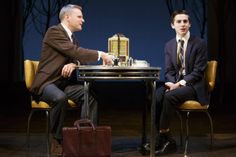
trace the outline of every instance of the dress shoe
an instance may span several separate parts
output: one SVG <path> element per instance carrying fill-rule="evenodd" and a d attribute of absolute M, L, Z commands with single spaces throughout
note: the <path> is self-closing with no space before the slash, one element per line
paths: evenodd
<path fill-rule="evenodd" d="M 156 151 L 155 150 L 155 155 L 158 156 L 164 155 L 176 152 L 177 150 L 177 148 L 176 143 L 173 143 L 169 141 L 167 141 L 163 146 L 162 148 Z"/>
<path fill-rule="evenodd" d="M 157 156 L 165 155 L 166 154 L 173 153 L 177 151 L 177 147 L 176 142 L 171 136 L 170 133 L 163 133 L 159 136 L 162 136 L 162 139 L 166 141 L 162 143 L 158 149 L 156 149 L 155 154 Z"/>
<path fill-rule="evenodd" d="M 143 155 L 149 155 L 150 153 L 150 146 L 151 148 L 150 143 L 146 143 L 142 145 L 138 148 L 138 151 Z M 156 139 L 155 150 L 157 150 L 161 149 L 162 145 L 164 144 L 165 140 L 163 136 L 159 136 L 159 134 L 158 134 Z"/>
<path fill-rule="evenodd" d="M 142 144 L 139 148 L 138 146 L 138 151 L 143 155 L 149 155 L 150 153 L 150 144 L 148 143 L 144 143 L 146 144 Z"/>
<path fill-rule="evenodd" d="M 51 141 L 51 155 L 57 156 L 61 156 L 62 154 L 62 146 L 57 140 L 53 138 Z"/>

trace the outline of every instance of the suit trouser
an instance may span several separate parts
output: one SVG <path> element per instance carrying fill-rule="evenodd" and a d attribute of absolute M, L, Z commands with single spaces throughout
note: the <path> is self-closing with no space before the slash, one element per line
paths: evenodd
<path fill-rule="evenodd" d="M 157 104 L 156 111 L 157 118 L 156 116 L 157 129 L 168 129 L 170 125 L 170 123 L 175 113 L 176 109 L 177 106 L 187 100 L 196 100 L 196 93 L 193 87 L 189 86 L 183 86 L 174 90 L 168 91 L 167 92 L 165 86 L 162 86 L 157 89 L 157 95 L 156 100 Z"/>
<path fill-rule="evenodd" d="M 64 124 L 64 122 L 68 100 L 69 99 L 73 100 L 76 103 L 83 102 L 84 98 L 84 90 L 83 85 L 77 84 L 72 85 L 68 85 L 63 91 L 60 89 L 54 84 L 48 84 L 44 89 L 42 95 L 40 99 L 48 103 L 52 108 L 50 112 L 50 123 L 51 129 L 50 127 L 51 132 L 56 139 L 62 139 L 62 128 Z M 92 121 L 96 124 L 97 122 L 97 102 L 90 94 L 89 101 L 89 109 L 90 107 L 89 115 Z M 82 107 L 81 111 L 85 111 L 83 109 L 85 105 L 82 105 Z"/>

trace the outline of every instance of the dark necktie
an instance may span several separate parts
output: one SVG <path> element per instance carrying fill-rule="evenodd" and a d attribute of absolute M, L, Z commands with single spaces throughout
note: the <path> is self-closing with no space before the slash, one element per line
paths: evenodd
<path fill-rule="evenodd" d="M 77 41 L 74 34 L 71 35 L 72 43 L 76 44 Z"/>
<path fill-rule="evenodd" d="M 178 80 L 181 80 L 183 77 L 184 61 L 184 40 L 179 39 L 178 43 L 177 58 L 177 64 L 179 71 L 179 75 Z"/>

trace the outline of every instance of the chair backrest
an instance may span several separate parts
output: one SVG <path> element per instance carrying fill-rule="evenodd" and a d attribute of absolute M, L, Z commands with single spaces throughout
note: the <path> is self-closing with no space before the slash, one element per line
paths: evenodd
<path fill-rule="evenodd" d="M 30 89 L 32 85 L 33 81 L 35 77 L 36 72 L 37 72 L 39 61 L 29 60 L 25 60 L 24 63 L 24 69 L 25 81 L 27 89 Z"/>
<path fill-rule="evenodd" d="M 213 60 L 212 61 L 208 61 L 207 70 L 206 68 L 205 75 L 206 79 L 208 88 L 209 93 L 210 92 L 214 89 L 216 76 L 217 66 L 217 61 Z"/>

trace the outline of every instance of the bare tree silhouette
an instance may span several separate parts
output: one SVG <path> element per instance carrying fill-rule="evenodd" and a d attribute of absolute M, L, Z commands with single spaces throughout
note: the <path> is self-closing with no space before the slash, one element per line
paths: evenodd
<path fill-rule="evenodd" d="M 201 38 L 204 38 L 204 36 L 206 33 L 207 16 L 207 13 L 206 0 L 191 0 L 191 4 L 190 1 L 186 1 L 190 4 L 188 5 L 192 12 L 197 22 L 198 26 L 200 30 L 200 34 Z"/>
<path fill-rule="evenodd" d="M 43 37 L 49 27 L 54 23 L 58 23 L 59 21 L 58 15 L 62 6 L 66 5 L 67 4 L 77 4 L 83 7 L 87 4 L 88 0 L 22 0 L 22 13 L 23 11 L 22 20 L 21 37 L 22 43 L 21 41 L 22 46 L 21 47 L 23 55 L 24 53 L 24 45 L 23 41 L 26 33 L 31 30 L 34 30 Z"/>
<path fill-rule="evenodd" d="M 22 33 L 24 38 L 24 36 L 25 32 L 29 29 L 35 29 L 40 35 L 44 36 L 45 33 L 52 23 L 53 22 L 55 22 L 55 20 L 58 20 L 58 15 L 61 8 L 63 6 L 70 3 L 75 4 L 81 5 L 83 8 L 88 1 L 89 0 L 23 0 L 23 4 L 22 2 L 23 8 L 23 28 Z"/>

